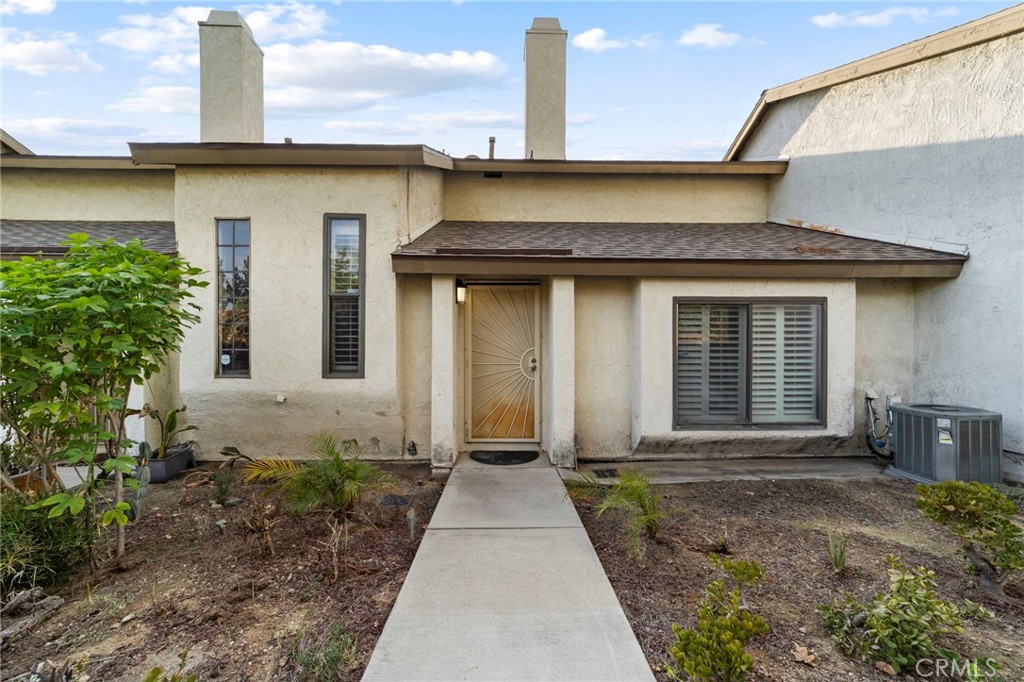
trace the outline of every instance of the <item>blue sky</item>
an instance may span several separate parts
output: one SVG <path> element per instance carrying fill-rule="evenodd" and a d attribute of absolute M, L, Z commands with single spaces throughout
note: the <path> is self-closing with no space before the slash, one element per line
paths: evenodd
<path fill-rule="evenodd" d="M 38 154 L 128 154 L 126 141 L 164 142 L 198 141 L 198 22 L 212 8 L 238 10 L 247 18 L 265 52 L 266 141 L 370 143 L 423 143 L 457 156 L 486 155 L 488 135 L 497 137 L 497 157 L 522 157 L 522 54 L 524 34 L 535 16 L 557 16 L 569 34 L 567 156 L 578 159 L 719 159 L 763 90 L 851 61 L 1003 9 L 1004 3 L 960 2 L 710 2 L 381 2 L 68 2 L 49 0 L 1 0 L 2 47 L 1 126 Z"/>

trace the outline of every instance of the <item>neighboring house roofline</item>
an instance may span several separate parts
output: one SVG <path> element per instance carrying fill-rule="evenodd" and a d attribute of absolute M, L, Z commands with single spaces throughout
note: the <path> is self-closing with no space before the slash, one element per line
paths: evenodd
<path fill-rule="evenodd" d="M 973 21 L 882 52 L 796 81 L 765 90 L 744 123 L 722 160 L 729 162 L 737 160 L 756 129 L 774 102 L 849 82 L 906 66 L 1024 31 L 1024 3 L 1000 11 Z"/>
<path fill-rule="evenodd" d="M 0 160 L 0 167 L 7 168 L 20 168 L 54 170 L 136 170 L 143 171 L 166 170 L 174 170 L 172 165 L 155 165 L 141 166 L 134 163 L 130 157 L 98 156 L 49 156 L 37 155 L 27 156 L 5 155 Z"/>
<path fill-rule="evenodd" d="M 30 149 L 4 130 L 0 128 L 0 146 L 10 149 L 12 154 L 30 156 L 35 155 Z"/>

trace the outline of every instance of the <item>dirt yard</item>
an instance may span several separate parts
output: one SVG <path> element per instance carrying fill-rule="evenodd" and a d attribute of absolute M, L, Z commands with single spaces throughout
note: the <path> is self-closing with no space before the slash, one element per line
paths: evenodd
<path fill-rule="evenodd" d="M 656 486 L 670 515 L 655 544 L 648 544 L 643 568 L 626 555 L 621 515 L 611 511 L 596 519 L 591 505 L 578 504 L 580 514 L 623 607 L 652 666 L 667 661 L 673 621 L 685 626 L 694 625 L 696 609 L 706 583 L 718 576 L 708 562 L 707 554 L 724 549 L 738 559 L 756 560 L 767 570 L 768 582 L 750 594 L 751 609 L 764 616 L 772 631 L 747 646 L 756 663 L 749 680 L 785 681 L 892 680 L 869 664 L 845 657 L 829 637 L 815 608 L 848 591 L 863 601 L 888 588 L 885 557 L 891 553 L 910 566 L 925 565 L 937 573 L 941 597 L 959 601 L 966 598 L 984 605 L 996 613 L 994 620 L 967 623 L 966 631 L 944 643 L 973 657 L 994 657 L 1002 666 L 1000 673 L 1006 682 L 1024 681 L 1024 600 L 998 601 L 976 589 L 963 559 L 956 555 L 956 543 L 915 509 L 913 485 L 893 478 L 879 481 L 739 481 Z M 828 526 L 848 537 L 846 570 L 836 577 L 825 549 Z M 808 646 L 818 658 L 816 668 L 793 660 L 793 644 Z M 1010 590 L 1024 596 L 1024 581 L 1018 577 Z"/>
<path fill-rule="evenodd" d="M 61 610 L 33 633 L 25 636 L 3 651 L 2 680 L 27 672 L 37 662 L 87 659 L 86 672 L 94 682 L 138 682 L 154 665 L 176 671 L 180 653 L 188 651 L 187 667 L 203 680 L 275 682 L 298 679 L 295 652 L 340 625 L 356 642 L 347 679 L 359 679 L 410 566 L 425 528 L 444 485 L 431 477 L 428 465 L 385 465 L 398 479 L 399 493 L 410 497 L 417 516 L 412 540 L 405 513 L 368 504 L 373 525 L 361 520 L 351 524 L 346 550 L 339 551 L 337 580 L 325 514 L 281 516 L 271 532 L 274 553 L 245 524 L 259 520 L 259 511 L 266 503 L 258 487 L 235 483 L 231 494 L 243 500 L 238 506 L 211 508 L 212 486 L 183 490 L 182 477 L 165 485 L 151 485 L 144 516 L 129 528 L 126 570 L 108 566 L 93 574 L 84 573 L 60 589 L 47 591 L 67 600 Z"/>

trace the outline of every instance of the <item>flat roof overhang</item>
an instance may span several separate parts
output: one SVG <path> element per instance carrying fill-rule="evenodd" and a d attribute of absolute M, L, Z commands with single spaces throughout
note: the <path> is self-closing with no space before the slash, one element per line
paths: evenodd
<path fill-rule="evenodd" d="M 34 155 L 5 155 L 0 158 L 0 168 L 8 169 L 12 168 L 54 170 L 123 170 L 148 171 L 173 170 L 173 165 L 158 164 L 142 166 L 135 164 L 131 157 L 101 156 L 56 156 Z"/>
<path fill-rule="evenodd" d="M 955 278 L 960 274 L 965 260 L 935 261 L 819 261 L 809 262 L 749 260 L 652 260 L 565 258 L 531 256 L 457 255 L 414 256 L 395 253 L 391 255 L 394 273 L 419 274 L 445 274 L 471 276 L 544 276 L 548 275 L 599 276 L 695 277 L 718 278 L 816 278 L 821 279 L 866 278 Z"/>
<path fill-rule="evenodd" d="M 452 158 L 425 145 L 379 145 L 264 143 L 129 143 L 133 162 L 138 164 L 196 165 L 297 166 L 424 166 L 450 170 L 452 166 Z"/>
<path fill-rule="evenodd" d="M 665 161 L 613 161 L 591 160 L 519 160 L 497 159 L 454 159 L 453 164 L 455 172 L 514 173 L 564 173 L 587 174 L 638 174 L 661 175 L 783 175 L 788 167 L 788 161 L 735 161 L 725 162 Z"/>

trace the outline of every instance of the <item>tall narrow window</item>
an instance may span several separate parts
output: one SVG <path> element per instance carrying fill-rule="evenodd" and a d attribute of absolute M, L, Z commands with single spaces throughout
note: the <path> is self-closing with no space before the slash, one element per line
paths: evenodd
<path fill-rule="evenodd" d="M 217 220 L 218 277 L 218 342 L 217 375 L 224 377 L 248 377 L 250 368 L 249 283 L 250 269 L 250 220 Z"/>
<path fill-rule="evenodd" d="M 365 217 L 361 216 L 329 216 L 325 216 L 326 287 L 325 354 L 325 376 L 346 377 L 360 377 L 363 373 L 363 364 L 364 274 Z"/>
<path fill-rule="evenodd" d="M 747 302 L 677 302 L 676 319 L 677 326 L 675 394 L 676 425 L 681 428 L 730 424 L 752 425 L 815 424 L 822 420 L 821 397 L 823 320 L 821 302 L 789 301 L 776 302 L 755 300 Z"/>

